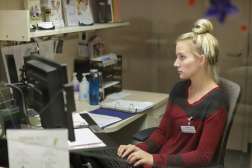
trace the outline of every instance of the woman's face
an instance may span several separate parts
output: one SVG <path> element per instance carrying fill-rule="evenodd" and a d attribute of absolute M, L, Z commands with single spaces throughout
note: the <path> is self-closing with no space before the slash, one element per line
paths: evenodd
<path fill-rule="evenodd" d="M 178 74 L 180 79 L 189 79 L 191 78 L 201 70 L 202 68 L 203 62 L 202 64 L 203 58 L 202 56 L 196 56 L 197 54 L 200 55 L 196 52 L 196 48 L 191 41 L 192 40 L 183 40 L 185 41 L 181 41 L 177 42 L 176 47 L 176 61 L 175 59 L 174 65 L 177 69 Z"/>

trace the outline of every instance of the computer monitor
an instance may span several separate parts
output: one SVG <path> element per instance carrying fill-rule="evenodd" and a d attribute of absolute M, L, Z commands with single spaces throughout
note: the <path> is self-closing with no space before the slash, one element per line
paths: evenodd
<path fill-rule="evenodd" d="M 25 80 L 31 89 L 28 89 L 28 96 L 30 100 L 30 105 L 34 109 L 39 113 L 41 119 L 41 123 L 42 127 L 47 128 L 67 128 L 69 135 L 69 140 L 74 141 L 75 139 L 74 135 L 74 131 L 72 117 L 72 113 L 75 109 L 73 87 L 67 83 L 67 77 L 66 66 L 55 62 L 51 60 L 36 56 L 29 56 L 24 58 L 24 68 Z"/>

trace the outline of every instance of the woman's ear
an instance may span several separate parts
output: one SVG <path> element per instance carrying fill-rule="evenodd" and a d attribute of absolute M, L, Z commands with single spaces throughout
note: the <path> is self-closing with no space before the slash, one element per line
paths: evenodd
<path fill-rule="evenodd" d="M 205 55 L 201 54 L 199 57 L 199 61 L 201 66 L 205 66 L 206 63 L 207 65 L 207 59 Z"/>

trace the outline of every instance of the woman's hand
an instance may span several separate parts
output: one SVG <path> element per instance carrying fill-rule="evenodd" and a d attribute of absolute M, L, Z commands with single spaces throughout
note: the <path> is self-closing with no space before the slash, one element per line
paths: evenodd
<path fill-rule="evenodd" d="M 133 165 L 134 167 L 139 166 L 144 164 L 148 165 L 153 166 L 153 156 L 149 153 L 140 149 L 130 154 L 127 159 L 128 163 Z"/>
<path fill-rule="evenodd" d="M 144 151 L 138 147 L 134 145 L 128 144 L 130 145 L 120 145 L 117 152 L 118 156 L 122 158 L 127 158 L 128 163 L 133 165 L 136 166 L 142 165 L 144 164 L 151 165 L 152 167 L 153 163 L 153 156 L 150 154 Z"/>
<path fill-rule="evenodd" d="M 141 149 L 136 146 L 131 144 L 128 145 L 120 145 L 117 151 L 117 155 L 122 158 L 125 158 L 133 152 L 135 152 Z"/>

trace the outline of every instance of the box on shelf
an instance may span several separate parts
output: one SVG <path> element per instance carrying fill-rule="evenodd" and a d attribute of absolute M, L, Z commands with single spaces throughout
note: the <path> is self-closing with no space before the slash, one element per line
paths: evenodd
<path fill-rule="evenodd" d="M 120 0 L 111 0 L 112 2 L 112 21 L 113 23 L 117 22 L 121 22 L 121 7 Z"/>
<path fill-rule="evenodd" d="M 93 14 L 95 23 L 106 23 L 111 22 L 112 18 L 112 8 L 111 3 L 107 0 L 93 0 L 92 3 Z"/>

